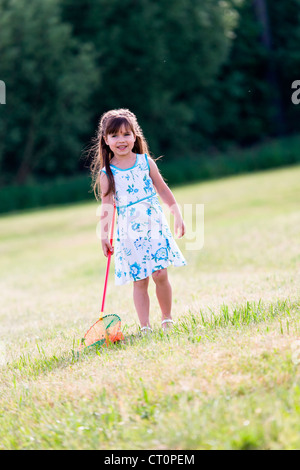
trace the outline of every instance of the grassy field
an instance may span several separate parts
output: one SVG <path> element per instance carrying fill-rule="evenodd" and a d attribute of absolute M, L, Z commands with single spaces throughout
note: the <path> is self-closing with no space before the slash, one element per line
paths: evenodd
<path fill-rule="evenodd" d="M 96 233 L 98 204 L 88 203 L 0 217 L 1 262 L 0 269 L 1 307 L 0 324 L 0 449 L 300 449 L 300 443 L 300 272 L 300 209 L 300 166 L 176 188 L 174 194 L 181 206 L 186 203 L 205 204 L 204 247 L 197 251 L 186 250 L 186 238 L 177 241 L 189 264 L 182 268 L 169 268 L 169 275 L 173 289 L 173 316 L 177 324 L 172 333 L 164 336 L 160 328 L 160 314 L 152 279 L 150 285 L 151 315 L 154 332 L 150 337 L 140 337 L 132 296 L 132 284 L 115 288 L 111 270 L 105 312 L 121 315 L 125 339 L 124 343 L 78 355 L 78 345 L 83 334 L 99 315 L 106 263 Z M 195 227 L 188 223 L 187 236 Z"/>

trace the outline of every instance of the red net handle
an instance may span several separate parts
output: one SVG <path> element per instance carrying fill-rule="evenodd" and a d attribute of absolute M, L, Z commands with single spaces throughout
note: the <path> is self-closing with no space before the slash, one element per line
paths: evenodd
<path fill-rule="evenodd" d="M 103 295 L 100 319 L 103 317 L 104 308 L 106 295 L 108 279 L 110 266 L 111 260 L 111 251 L 109 251 L 108 256 L 106 272 L 105 279 Z M 113 219 L 112 217 L 111 232 L 110 241 L 111 247 L 113 243 L 114 225 L 115 222 L 116 206 L 114 202 Z"/>

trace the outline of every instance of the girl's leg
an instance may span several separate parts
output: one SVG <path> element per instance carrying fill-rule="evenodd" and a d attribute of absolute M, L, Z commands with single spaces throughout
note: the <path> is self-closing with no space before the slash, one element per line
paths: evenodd
<path fill-rule="evenodd" d="M 146 327 L 146 326 L 150 327 L 149 319 L 150 301 L 148 293 L 149 277 L 148 278 L 133 282 L 133 295 L 135 307 L 138 315 L 141 327 Z"/>
<path fill-rule="evenodd" d="M 168 279 L 167 267 L 164 269 L 153 272 L 152 277 L 156 285 L 156 293 L 159 304 L 161 309 L 162 317 L 162 321 L 167 319 L 171 319 L 172 299 L 172 290 L 171 285 Z M 168 323 L 164 324 L 168 326 Z"/>

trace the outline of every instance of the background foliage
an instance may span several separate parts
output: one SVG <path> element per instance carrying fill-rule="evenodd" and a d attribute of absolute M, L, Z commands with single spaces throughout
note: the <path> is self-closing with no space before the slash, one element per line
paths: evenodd
<path fill-rule="evenodd" d="M 300 0 L 288 0 L 284 3 L 267 0 L 179 0 L 154 2 L 150 0 L 30 0 L 0 0 L 0 79 L 6 83 L 6 105 L 0 106 L 0 211 L 53 203 L 58 199 L 45 198 L 46 187 L 57 187 L 64 178 L 77 178 L 66 184 L 66 194 L 58 200 L 65 203 L 74 199 L 74 191 L 67 188 L 77 186 L 77 199 L 91 197 L 87 189 L 88 163 L 82 158 L 95 132 L 101 114 L 110 108 L 127 107 L 136 113 L 154 155 L 165 155 L 159 164 L 170 184 L 225 174 L 282 165 L 298 161 L 295 142 L 299 128 L 298 119 L 299 110 L 291 101 L 291 87 L 300 64 L 299 41 L 300 29 L 299 12 Z M 278 159 L 278 151 L 265 158 L 271 138 L 277 143 L 282 152 Z M 255 166 L 247 149 L 256 144 Z"/>

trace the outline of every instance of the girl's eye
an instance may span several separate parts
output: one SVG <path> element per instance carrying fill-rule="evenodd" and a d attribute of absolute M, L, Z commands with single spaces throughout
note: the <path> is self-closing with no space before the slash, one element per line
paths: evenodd
<path fill-rule="evenodd" d="M 110 135 L 112 138 L 117 137 L 117 134 L 110 134 Z M 125 134 L 124 132 L 124 136 L 129 136 L 130 134 L 130 132 L 126 132 Z"/>

